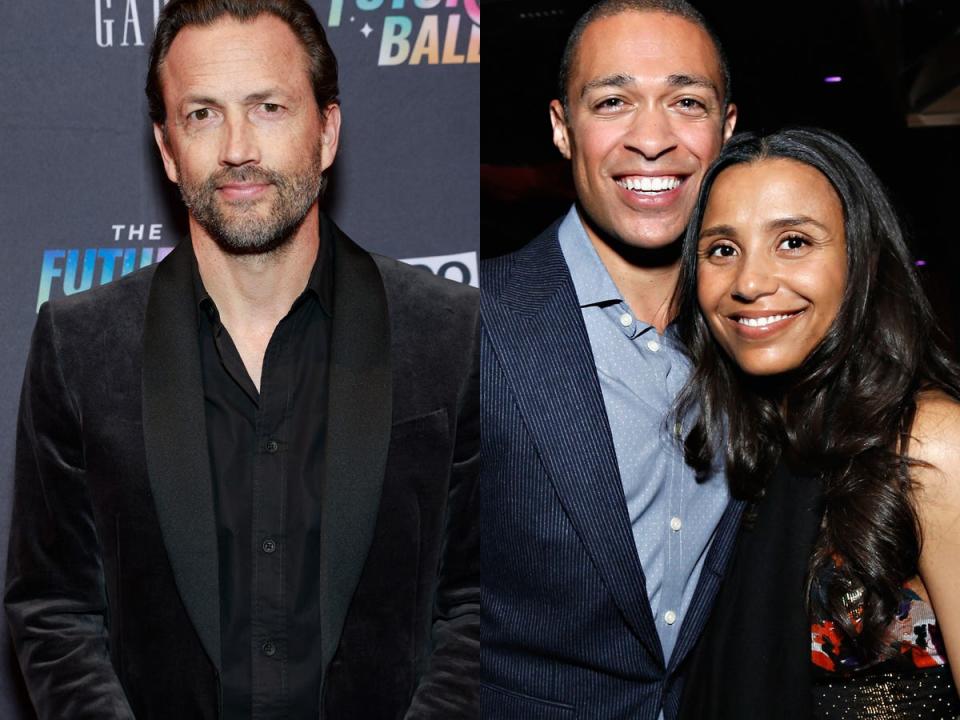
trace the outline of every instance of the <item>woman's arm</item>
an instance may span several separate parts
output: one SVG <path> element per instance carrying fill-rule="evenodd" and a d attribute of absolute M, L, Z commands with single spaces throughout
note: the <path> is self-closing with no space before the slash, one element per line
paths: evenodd
<path fill-rule="evenodd" d="M 925 395 L 919 402 L 909 452 L 914 457 L 929 463 L 933 467 L 913 469 L 916 507 L 918 512 L 922 542 L 920 561 L 920 575 L 929 596 L 944 640 L 954 682 L 960 688 L 960 403 L 942 394 Z"/>

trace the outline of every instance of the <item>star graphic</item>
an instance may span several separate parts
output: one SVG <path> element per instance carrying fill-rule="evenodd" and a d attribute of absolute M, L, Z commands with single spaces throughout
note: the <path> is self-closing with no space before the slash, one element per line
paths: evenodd
<path fill-rule="evenodd" d="M 364 36 L 365 38 L 369 38 L 370 33 L 374 32 L 367 22 L 363 26 L 360 31 Z"/>

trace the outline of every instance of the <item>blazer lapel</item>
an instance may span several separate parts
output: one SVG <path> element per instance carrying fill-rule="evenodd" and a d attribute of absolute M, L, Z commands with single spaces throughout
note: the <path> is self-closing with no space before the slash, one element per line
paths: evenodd
<path fill-rule="evenodd" d="M 746 504 L 742 501 L 731 499 L 722 517 L 715 533 L 696 587 L 692 601 L 687 611 L 669 663 L 669 670 L 673 671 L 685 658 L 701 635 L 711 612 L 728 561 L 734 549 L 742 515 Z"/>
<path fill-rule="evenodd" d="M 324 218 L 323 241 L 334 240 L 334 305 L 329 370 L 329 399 L 325 462 L 322 480 L 321 542 L 319 558 L 324 599 L 321 621 L 321 638 L 324 668 L 329 664 L 338 646 L 346 614 L 372 541 L 384 476 L 392 423 L 392 386 L 390 352 L 390 325 L 383 282 L 373 259 Z"/>
<path fill-rule="evenodd" d="M 567 513 L 626 620 L 662 667 L 663 655 L 646 592 L 645 581 L 634 542 L 608 420 L 588 338 L 570 275 L 552 228 L 517 255 L 512 274 L 497 299 L 484 298 L 484 326 L 516 393 L 518 405 Z"/>
<path fill-rule="evenodd" d="M 192 286 L 190 241 L 185 238 L 157 268 L 152 281 L 145 317 L 142 381 L 143 427 L 149 480 L 163 537 L 181 599 L 208 655 L 218 670 L 221 665 L 218 553 L 207 440 L 196 308 Z"/>

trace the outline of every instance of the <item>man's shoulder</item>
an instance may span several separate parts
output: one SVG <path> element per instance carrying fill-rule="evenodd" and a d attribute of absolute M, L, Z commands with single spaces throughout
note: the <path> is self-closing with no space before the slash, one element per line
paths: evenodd
<path fill-rule="evenodd" d="M 41 310 L 55 320 L 58 326 L 80 330 L 93 324 L 100 326 L 107 324 L 114 324 L 117 319 L 122 318 L 143 317 L 152 279 L 156 270 L 156 265 L 150 265 L 111 282 L 76 294 L 51 300 L 45 303 Z"/>
<path fill-rule="evenodd" d="M 430 315 L 437 314 L 448 316 L 452 312 L 458 315 L 471 315 L 476 313 L 479 303 L 479 294 L 477 289 L 466 284 L 439 277 L 425 269 L 415 267 L 394 259 L 371 253 L 382 278 L 392 310 L 396 311 Z"/>
<path fill-rule="evenodd" d="M 476 288 L 436 276 L 428 270 L 414 267 L 386 257 L 371 254 L 383 281 L 389 318 L 394 369 L 404 377 L 412 379 L 419 376 L 430 378 L 439 387 L 445 386 L 444 378 L 454 377 L 456 386 L 467 372 L 476 354 L 476 341 L 479 322 L 479 294 Z"/>
<path fill-rule="evenodd" d="M 480 263 L 480 283 L 481 291 L 485 298 L 499 297 L 503 289 L 513 280 L 526 285 L 554 277 L 557 271 L 565 267 L 565 262 L 559 244 L 558 233 L 563 217 L 556 220 L 532 240 L 514 251 L 494 257 L 483 259 Z"/>

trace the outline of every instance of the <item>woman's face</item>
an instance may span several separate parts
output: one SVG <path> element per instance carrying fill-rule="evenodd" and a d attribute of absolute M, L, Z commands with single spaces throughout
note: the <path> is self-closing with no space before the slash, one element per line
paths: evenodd
<path fill-rule="evenodd" d="M 753 375 L 772 375 L 793 370 L 801 365 L 826 334 L 841 307 L 847 270 L 843 209 L 839 198 L 828 180 L 818 170 L 797 161 L 777 158 L 736 165 L 722 171 L 712 186 L 705 211 L 698 244 L 698 301 L 714 337 L 743 371 Z"/>

